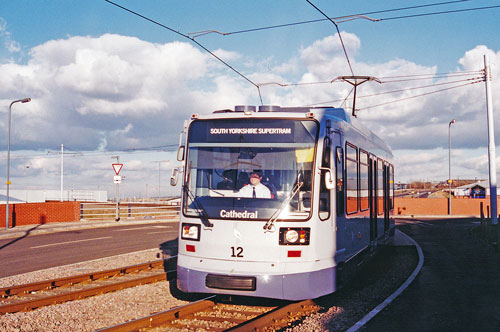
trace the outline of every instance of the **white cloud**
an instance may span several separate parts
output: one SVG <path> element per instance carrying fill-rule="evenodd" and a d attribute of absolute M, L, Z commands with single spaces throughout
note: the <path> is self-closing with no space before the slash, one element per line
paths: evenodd
<path fill-rule="evenodd" d="M 320 80 L 331 80 L 340 75 L 349 75 L 350 71 L 346 59 L 338 34 L 336 34 L 314 42 L 300 51 L 300 56 L 308 71 L 312 73 Z M 342 38 L 352 66 L 355 66 L 355 56 L 361 45 L 359 38 L 352 33 L 342 32 Z"/>
<path fill-rule="evenodd" d="M 1 16 L 0 19 L 0 39 L 3 39 L 3 42 L 6 49 L 11 53 L 18 53 L 21 51 L 21 47 L 19 43 L 16 41 L 12 39 L 10 31 L 8 31 L 7 27 L 7 23 Z"/>
<path fill-rule="evenodd" d="M 106 34 L 98 37 L 81 36 L 49 41 L 31 49 L 29 61 L 25 64 L 0 61 L 0 102 L 6 106 L 13 100 L 27 96 L 34 98 L 32 103 L 14 106 L 13 133 L 13 149 L 57 149 L 62 143 L 74 150 L 92 151 L 137 148 L 176 144 L 184 120 L 194 113 L 206 113 L 240 104 L 259 104 L 258 90 L 254 86 L 191 44 L 182 42 L 155 44 L 134 37 Z M 486 120 L 484 84 L 476 84 L 415 98 L 433 89 L 413 89 L 418 86 L 450 82 L 454 77 L 435 80 L 386 83 L 367 82 L 358 88 L 357 108 L 361 108 L 359 118 L 392 146 L 396 156 L 396 176 L 407 179 L 411 176 L 421 179 L 447 177 L 448 122 L 454 118 L 458 121 L 451 128 L 457 175 L 485 177 L 484 159 Z M 350 75 L 338 35 L 323 38 L 292 52 L 289 58 L 280 63 L 274 58 L 265 59 L 258 63 L 237 52 L 220 49 L 214 52 L 235 67 L 250 73 L 247 77 L 256 83 L 271 82 L 290 83 L 328 81 L 340 75 Z M 280 87 L 276 85 L 261 86 L 264 103 L 286 106 L 298 106 L 323 102 L 338 107 L 352 88 L 348 83 L 337 82 L 329 84 Z M 343 32 L 343 37 L 355 74 L 376 76 L 387 82 L 390 77 L 435 73 L 437 66 L 427 67 L 402 59 L 390 59 L 386 62 L 370 64 L 356 61 L 356 54 L 361 51 L 361 41 L 355 34 Z M 489 53 L 493 78 L 500 77 L 500 53 L 479 46 L 466 52 L 457 62 L 457 72 L 482 70 L 484 53 Z M 68 160 L 68 172 L 84 175 L 90 183 L 110 174 L 110 160 L 108 156 L 80 163 L 77 157 Z M 127 161 L 129 171 L 135 175 L 127 181 L 143 185 L 153 182 L 140 170 L 154 172 L 156 166 L 152 161 L 174 159 L 174 157 L 155 157 L 148 161 L 131 155 Z M 17 166 L 20 174 L 44 170 L 56 177 L 59 160 L 52 158 L 47 161 L 31 160 L 32 166 L 28 169 L 19 162 Z M 500 110 L 500 83 L 495 79 L 492 83 L 495 110 Z M 6 123 L 0 120 L 0 136 L 6 137 Z M 500 129 L 500 120 L 496 116 L 495 127 Z M 388 104 L 373 108 L 368 107 L 384 103 Z M 406 99 L 396 103 L 387 103 L 399 99 Z"/>
<path fill-rule="evenodd" d="M 164 44 L 154 44 L 131 37 L 106 34 L 99 37 L 71 37 L 67 39 L 49 41 L 32 49 L 31 58 L 26 65 L 8 63 L 0 65 L 0 100 L 7 101 L 18 98 L 19 94 L 33 98 L 32 103 L 16 110 L 16 126 L 33 129 L 29 134 L 17 135 L 14 141 L 17 147 L 53 146 L 70 141 L 75 148 L 90 150 L 96 149 L 104 138 L 109 149 L 156 145 L 172 139 L 181 128 L 183 120 L 193 112 L 193 100 L 205 108 L 204 104 L 217 104 L 214 100 L 220 99 L 215 93 L 226 95 L 220 88 L 223 83 L 217 83 L 221 68 L 213 65 L 215 60 L 187 43 L 175 42 Z M 124 125 L 137 122 L 135 130 L 121 131 Z M 213 76 L 212 81 L 208 79 L 209 85 L 202 88 L 198 81 L 207 80 L 207 76 Z M 79 134 L 77 144 L 68 129 Z M 200 93 L 204 95 L 205 101 L 199 100 Z M 98 133 L 104 133 L 105 138 L 97 137 Z M 230 86 L 224 87 L 233 90 Z"/>

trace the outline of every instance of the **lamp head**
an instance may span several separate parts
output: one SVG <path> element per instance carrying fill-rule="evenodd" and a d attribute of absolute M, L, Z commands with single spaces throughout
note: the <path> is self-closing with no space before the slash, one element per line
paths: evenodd
<path fill-rule="evenodd" d="M 21 100 L 22 103 L 26 103 L 31 101 L 31 98 L 25 98 Z"/>

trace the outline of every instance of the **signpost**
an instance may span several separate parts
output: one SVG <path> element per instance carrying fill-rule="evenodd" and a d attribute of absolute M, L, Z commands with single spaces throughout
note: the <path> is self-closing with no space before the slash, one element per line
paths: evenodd
<path fill-rule="evenodd" d="M 116 175 L 114 177 L 114 182 L 116 185 L 116 203 L 115 216 L 115 220 L 117 223 L 120 219 L 119 214 L 119 185 L 121 182 L 122 177 L 119 174 L 123 166 L 123 164 L 119 163 L 119 156 L 115 156 L 111 157 L 117 159 L 117 163 L 113 163 L 112 166 Z"/>
<path fill-rule="evenodd" d="M 116 164 L 112 164 L 112 166 L 114 170 L 116 175 L 118 176 L 123 166 L 123 164 L 115 163 Z"/>

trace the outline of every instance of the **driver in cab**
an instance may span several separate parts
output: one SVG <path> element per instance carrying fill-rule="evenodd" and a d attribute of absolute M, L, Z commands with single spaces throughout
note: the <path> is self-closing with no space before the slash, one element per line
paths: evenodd
<path fill-rule="evenodd" d="M 268 187 L 261 183 L 262 177 L 262 171 L 258 170 L 254 170 L 250 175 L 250 184 L 246 185 L 240 189 L 238 193 L 240 197 L 255 198 L 264 198 L 271 199 L 271 192 Z"/>

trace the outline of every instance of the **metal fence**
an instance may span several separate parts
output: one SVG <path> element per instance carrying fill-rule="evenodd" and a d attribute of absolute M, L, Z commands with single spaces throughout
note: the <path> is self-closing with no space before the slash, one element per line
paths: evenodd
<path fill-rule="evenodd" d="M 119 204 L 119 218 L 124 219 L 145 220 L 149 219 L 162 220 L 171 220 L 176 218 L 179 216 L 180 206 L 176 204 L 157 202 L 125 202 Z M 80 208 L 80 220 L 106 220 L 115 219 L 116 215 L 116 203 L 109 202 L 111 203 L 81 203 Z"/>

